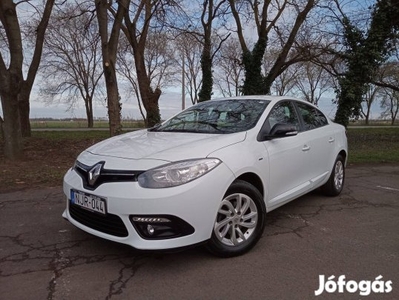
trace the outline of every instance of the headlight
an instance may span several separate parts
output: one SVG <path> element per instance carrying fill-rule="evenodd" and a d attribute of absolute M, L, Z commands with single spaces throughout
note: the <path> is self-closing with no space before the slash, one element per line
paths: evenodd
<path fill-rule="evenodd" d="M 162 188 L 178 186 L 196 179 L 209 172 L 221 163 L 220 159 L 213 158 L 208 159 L 201 159 L 181 161 L 169 164 L 153 169 L 147 171 L 139 175 L 138 182 L 141 187 L 148 188 Z"/>

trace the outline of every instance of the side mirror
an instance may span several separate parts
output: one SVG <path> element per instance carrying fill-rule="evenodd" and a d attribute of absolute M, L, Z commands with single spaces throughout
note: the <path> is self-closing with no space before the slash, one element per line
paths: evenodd
<path fill-rule="evenodd" d="M 295 136 L 299 133 L 298 132 L 297 126 L 288 124 L 276 123 L 273 127 L 268 135 L 264 136 L 265 140 L 269 140 L 277 138 L 289 137 L 290 136 Z"/>

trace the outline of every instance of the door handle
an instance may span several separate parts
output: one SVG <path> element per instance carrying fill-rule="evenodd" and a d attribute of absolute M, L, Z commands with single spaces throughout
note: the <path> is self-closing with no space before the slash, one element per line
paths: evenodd
<path fill-rule="evenodd" d="M 331 137 L 330 137 L 328 141 L 329 143 L 333 143 L 335 140 L 335 138 Z"/>
<path fill-rule="evenodd" d="M 302 149 L 302 151 L 309 151 L 310 150 L 310 146 L 306 145 L 304 145 Z"/>

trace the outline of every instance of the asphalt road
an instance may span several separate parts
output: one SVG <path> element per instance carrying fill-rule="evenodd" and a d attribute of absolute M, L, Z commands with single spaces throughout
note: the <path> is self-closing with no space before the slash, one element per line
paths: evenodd
<path fill-rule="evenodd" d="M 201 248 L 197 248 L 177 253 L 143 253 L 126 246 L 99 239 L 81 231 L 62 219 L 61 214 L 65 205 L 61 187 L 41 190 L 32 190 L 0 195 L 0 299 L 215 299 L 399 299 L 399 166 L 380 166 L 348 167 L 345 189 L 339 198 L 328 198 L 314 192 L 268 214 L 268 219 L 264 235 L 256 247 L 244 256 L 227 259 L 214 258 Z M 369 297 L 360 295 L 360 290 L 350 293 L 346 284 L 342 294 L 337 290 L 333 293 L 324 292 L 316 298 L 315 292 L 319 287 L 319 275 L 335 276 L 335 285 L 340 275 L 345 275 L 344 281 L 354 280 L 349 290 L 355 285 L 367 287 L 367 283 L 359 283 L 364 280 L 372 284 L 379 275 L 383 283 L 382 290 L 375 286 L 375 294 L 371 288 Z M 392 291 L 388 292 L 387 285 L 390 281 Z M 330 281 L 330 289 L 335 286 Z"/>

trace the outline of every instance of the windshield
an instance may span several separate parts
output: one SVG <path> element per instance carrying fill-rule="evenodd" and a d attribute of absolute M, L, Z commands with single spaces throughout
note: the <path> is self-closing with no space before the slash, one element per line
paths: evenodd
<path fill-rule="evenodd" d="M 217 133 L 233 133 L 247 130 L 253 128 L 256 124 L 266 107 L 270 101 L 266 100 L 235 99 L 233 100 L 207 101 L 196 105 L 184 111 L 152 130 L 152 131 L 175 132 Z"/>

